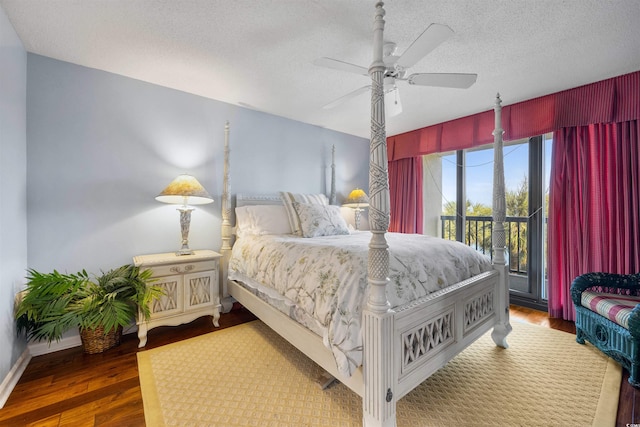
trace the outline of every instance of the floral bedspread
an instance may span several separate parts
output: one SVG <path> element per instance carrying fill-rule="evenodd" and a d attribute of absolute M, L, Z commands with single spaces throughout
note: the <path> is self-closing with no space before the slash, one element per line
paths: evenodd
<path fill-rule="evenodd" d="M 349 377 L 362 362 L 361 314 L 368 298 L 367 265 L 368 246 L 371 236 L 370 232 L 356 232 L 350 235 L 305 238 L 289 235 L 246 236 L 235 242 L 229 267 L 229 278 L 235 280 L 248 277 L 284 295 L 299 312 L 312 319 L 322 328 L 324 344 L 333 352 L 338 370 Z M 390 256 L 390 284 L 386 292 L 392 308 L 403 305 L 413 300 L 483 272 L 491 270 L 492 266 L 488 257 L 463 244 L 429 236 L 412 234 L 386 233 Z"/>

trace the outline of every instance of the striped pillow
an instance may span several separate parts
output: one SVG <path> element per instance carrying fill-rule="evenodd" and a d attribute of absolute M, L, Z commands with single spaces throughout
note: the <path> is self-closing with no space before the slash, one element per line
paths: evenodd
<path fill-rule="evenodd" d="M 327 205 L 329 204 L 328 199 L 324 194 L 299 194 L 281 191 L 279 194 L 284 204 L 292 231 L 294 235 L 302 236 L 302 230 L 299 216 L 293 204 L 294 202 L 312 204 Z"/>
<path fill-rule="evenodd" d="M 628 329 L 628 322 L 631 312 L 640 301 L 640 296 L 633 296 L 594 292 L 589 290 L 582 292 L 581 305 L 623 327 Z"/>

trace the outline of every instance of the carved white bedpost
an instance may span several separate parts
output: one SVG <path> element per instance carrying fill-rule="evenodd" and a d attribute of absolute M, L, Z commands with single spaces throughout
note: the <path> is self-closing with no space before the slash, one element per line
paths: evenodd
<path fill-rule="evenodd" d="M 373 27 L 374 33 L 374 50 L 373 61 L 369 71 L 372 81 L 371 130 L 370 154 L 369 189 L 370 198 L 369 219 L 372 236 L 369 246 L 368 257 L 368 269 L 369 299 L 363 312 L 364 344 L 364 377 L 363 424 L 368 427 L 375 426 L 395 426 L 396 398 L 395 387 L 396 379 L 395 364 L 393 360 L 393 340 L 394 318 L 386 294 L 386 286 L 389 281 L 389 254 L 385 234 L 389 225 L 389 194 L 383 83 L 385 68 L 383 60 L 383 46 L 384 16 L 383 2 L 377 2 Z"/>
<path fill-rule="evenodd" d="M 223 312 L 229 312 L 232 307 L 232 300 L 228 293 L 227 287 L 228 269 L 228 265 L 231 253 L 232 226 L 230 221 L 231 213 L 230 175 L 229 172 L 229 157 L 230 153 L 229 144 L 229 140 L 230 126 L 228 120 L 225 125 L 224 155 L 223 178 L 222 209 L 221 216 L 222 214 L 221 236 L 222 242 L 221 251 L 222 257 L 220 269 L 221 291 L 222 298 L 221 303 Z"/>
<path fill-rule="evenodd" d="M 331 176 L 330 191 L 329 204 L 333 205 L 336 203 L 336 199 L 335 176 L 335 145 L 332 145 L 331 169 Z"/>
<path fill-rule="evenodd" d="M 498 92 L 496 96 L 494 111 L 495 115 L 494 142 L 494 172 L 493 195 L 493 229 L 492 234 L 493 248 L 493 260 L 494 268 L 500 272 L 500 288 L 496 296 L 498 303 L 498 321 L 492 333 L 492 338 L 497 345 L 507 348 L 506 338 L 512 329 L 509 320 L 509 296 L 508 275 L 505 258 L 506 242 L 505 222 L 506 218 L 506 206 L 503 155 L 503 131 L 501 123 L 501 100 Z"/>

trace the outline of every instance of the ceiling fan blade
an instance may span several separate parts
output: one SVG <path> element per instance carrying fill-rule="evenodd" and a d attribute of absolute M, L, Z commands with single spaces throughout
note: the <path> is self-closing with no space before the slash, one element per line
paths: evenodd
<path fill-rule="evenodd" d="M 448 26 L 441 24 L 431 24 L 409 47 L 400 57 L 397 62 L 398 65 L 405 69 L 409 68 L 415 64 L 452 35 L 454 34 L 453 30 Z"/>
<path fill-rule="evenodd" d="M 371 86 L 367 85 L 349 93 L 327 104 L 322 107 L 324 109 L 331 109 L 341 104 L 350 99 L 370 90 Z"/>
<path fill-rule="evenodd" d="M 313 62 L 315 65 L 338 70 L 343 71 L 359 74 L 366 76 L 370 75 L 367 68 L 353 64 L 329 58 L 323 57 L 317 59 Z"/>
<path fill-rule="evenodd" d="M 408 83 L 412 85 L 443 87 L 464 89 L 468 88 L 476 82 L 477 74 L 451 73 L 419 73 L 410 75 L 407 79 Z"/>

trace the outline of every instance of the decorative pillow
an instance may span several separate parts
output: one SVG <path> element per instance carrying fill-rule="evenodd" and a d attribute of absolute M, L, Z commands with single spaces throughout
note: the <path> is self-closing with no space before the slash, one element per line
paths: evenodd
<path fill-rule="evenodd" d="M 339 206 L 331 205 L 311 204 L 294 202 L 293 205 L 299 217 L 303 237 L 313 237 L 350 234 L 347 224 L 342 215 Z"/>
<path fill-rule="evenodd" d="M 328 205 L 328 198 L 323 194 L 299 194 L 288 192 L 279 192 L 280 196 L 282 200 L 287 213 L 291 229 L 294 234 L 301 236 L 302 232 L 300 224 L 300 219 L 296 210 L 293 205 L 294 202 L 309 204 Z"/>
<path fill-rule="evenodd" d="M 247 206 L 251 220 L 252 228 L 252 233 L 257 235 L 278 234 L 291 234 L 292 232 L 285 207 L 282 205 L 253 205 L 251 206 Z"/>

